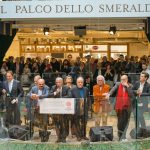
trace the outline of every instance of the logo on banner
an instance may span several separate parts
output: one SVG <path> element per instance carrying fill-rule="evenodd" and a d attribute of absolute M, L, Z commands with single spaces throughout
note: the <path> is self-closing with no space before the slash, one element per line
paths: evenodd
<path fill-rule="evenodd" d="M 98 50 L 98 46 L 93 46 L 92 49 L 94 50 Z"/>
<path fill-rule="evenodd" d="M 70 101 L 68 101 L 70 100 L 66 101 L 66 109 L 69 110 L 70 110 L 72 105 Z"/>

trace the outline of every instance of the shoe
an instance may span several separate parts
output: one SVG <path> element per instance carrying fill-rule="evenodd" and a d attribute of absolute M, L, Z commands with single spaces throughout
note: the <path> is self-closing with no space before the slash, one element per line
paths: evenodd
<path fill-rule="evenodd" d="M 66 139 L 62 139 L 61 141 L 62 143 L 66 143 Z"/>
<path fill-rule="evenodd" d="M 77 141 L 81 141 L 81 138 L 79 137 L 78 136 Z"/>
<path fill-rule="evenodd" d="M 75 135 L 70 136 L 73 138 L 75 138 Z"/>
<path fill-rule="evenodd" d="M 127 142 L 129 140 L 125 139 L 121 139 L 121 142 Z"/>
<path fill-rule="evenodd" d="M 86 137 L 82 137 L 82 139 L 87 140 L 88 140 L 90 139 Z"/>
<path fill-rule="evenodd" d="M 56 143 L 60 143 L 61 141 L 62 140 L 58 139 L 57 138 Z"/>
<path fill-rule="evenodd" d="M 49 138 L 49 136 L 51 133 L 51 132 L 44 130 L 40 130 L 39 133 L 40 139 L 41 137 L 41 142 L 48 142 Z"/>

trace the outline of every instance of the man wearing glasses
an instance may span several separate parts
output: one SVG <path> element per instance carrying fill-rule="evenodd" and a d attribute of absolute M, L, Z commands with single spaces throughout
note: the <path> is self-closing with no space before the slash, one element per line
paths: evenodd
<path fill-rule="evenodd" d="M 109 93 L 107 98 L 115 93 L 117 93 L 116 98 L 115 109 L 117 116 L 118 124 L 117 122 L 118 134 L 119 140 L 123 141 L 127 141 L 126 137 L 126 133 L 129 123 L 131 112 L 132 101 L 134 96 L 133 93 L 132 89 L 132 85 L 128 82 L 128 76 L 126 75 L 121 75 L 121 82 L 117 82 L 114 87 L 113 87 Z"/>

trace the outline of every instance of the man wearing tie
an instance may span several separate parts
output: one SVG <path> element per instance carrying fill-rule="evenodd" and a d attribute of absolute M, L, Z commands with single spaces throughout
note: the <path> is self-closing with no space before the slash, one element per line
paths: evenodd
<path fill-rule="evenodd" d="M 58 115 L 53 115 L 54 122 L 56 131 L 57 137 L 58 138 L 56 142 L 61 142 L 65 143 L 66 142 L 66 138 L 68 134 L 68 121 L 69 123 L 68 115 L 65 115 L 62 114 Z M 68 87 L 64 85 L 63 84 L 63 79 L 61 77 L 57 77 L 55 81 L 56 85 L 52 86 L 50 93 L 50 97 L 57 98 L 68 98 L 72 95 L 70 95 L 69 87 Z"/>
<path fill-rule="evenodd" d="M 3 82 L 3 87 L 2 85 L 3 89 L 2 92 L 5 96 L 6 94 L 6 126 L 9 126 L 10 124 L 19 125 L 21 124 L 20 115 L 20 106 L 19 108 L 21 101 L 21 97 L 23 97 L 23 89 L 19 81 L 15 80 L 13 74 L 13 72 L 11 71 L 7 71 L 6 76 L 6 81 Z"/>

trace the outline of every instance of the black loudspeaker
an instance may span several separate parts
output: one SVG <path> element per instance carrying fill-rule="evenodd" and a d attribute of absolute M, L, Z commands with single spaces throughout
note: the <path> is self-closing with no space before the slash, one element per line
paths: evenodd
<path fill-rule="evenodd" d="M 5 34 L 7 35 L 11 35 L 12 34 L 11 31 L 11 23 L 5 23 Z"/>
<path fill-rule="evenodd" d="M 99 127 L 94 127 L 90 128 L 89 134 L 90 138 L 91 143 L 92 142 L 105 141 L 112 141 L 113 139 L 113 127 L 111 126 L 103 126 Z"/>
<path fill-rule="evenodd" d="M 9 135 L 10 138 L 15 139 L 21 140 L 25 141 L 30 140 L 30 127 L 26 125 L 21 125 L 23 126 L 19 125 L 13 125 L 12 127 L 11 125 L 8 131 Z M 33 131 L 31 131 L 31 136 L 33 136 Z"/>
<path fill-rule="evenodd" d="M 12 29 L 12 36 L 14 37 L 18 31 L 18 29 Z"/>
<path fill-rule="evenodd" d="M 85 35 L 86 35 L 86 26 L 75 26 L 74 29 L 74 33 L 76 36 L 80 36 L 81 37 Z"/>
<path fill-rule="evenodd" d="M 0 22 L 0 34 L 4 34 L 4 23 L 2 22 Z"/>
<path fill-rule="evenodd" d="M 138 128 L 137 131 L 136 130 L 134 129 L 131 130 L 130 135 L 132 139 L 137 139 L 135 138 L 139 139 L 142 138 L 146 138 L 150 137 L 150 127 L 146 127 L 146 129 L 142 128 Z M 136 132 L 137 132 L 137 134 L 136 136 Z"/>

